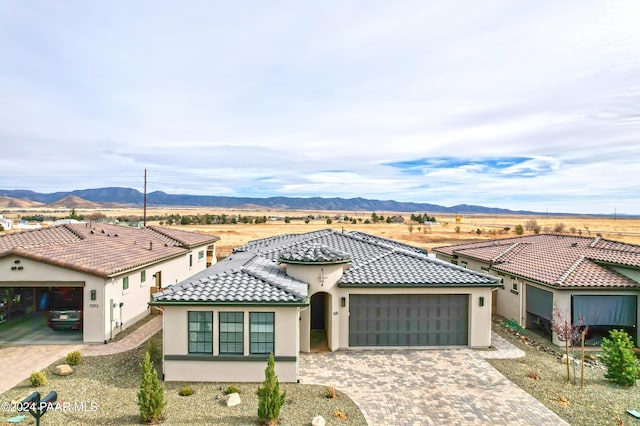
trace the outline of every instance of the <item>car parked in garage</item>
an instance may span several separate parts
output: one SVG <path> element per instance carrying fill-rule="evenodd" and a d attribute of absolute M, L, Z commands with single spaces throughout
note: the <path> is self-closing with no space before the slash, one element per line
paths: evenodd
<path fill-rule="evenodd" d="M 82 330 L 83 313 L 82 288 L 67 288 L 61 287 L 59 288 L 52 288 L 49 294 L 49 310 L 47 320 L 47 325 L 54 330 Z"/>

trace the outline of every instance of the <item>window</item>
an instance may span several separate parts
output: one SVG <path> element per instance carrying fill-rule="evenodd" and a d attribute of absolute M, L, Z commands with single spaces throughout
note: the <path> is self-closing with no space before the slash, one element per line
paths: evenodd
<path fill-rule="evenodd" d="M 268 354 L 274 352 L 274 312 L 250 312 L 250 354 Z"/>
<path fill-rule="evenodd" d="M 128 290 L 129 286 L 129 277 L 124 277 L 123 279 L 123 283 L 122 287 L 123 291 Z"/>
<path fill-rule="evenodd" d="M 212 352 L 213 312 L 188 312 L 188 349 L 189 353 L 204 353 L 211 354 Z"/>
<path fill-rule="evenodd" d="M 199 261 L 203 259 L 204 257 L 204 250 L 202 250 L 198 252 L 198 259 Z"/>
<path fill-rule="evenodd" d="M 193 256 L 191 253 L 189 256 L 189 267 L 192 267 L 193 263 Z"/>
<path fill-rule="evenodd" d="M 243 312 L 219 312 L 219 319 L 220 324 L 219 333 L 219 354 L 237 354 L 241 355 L 244 353 L 243 338 L 244 331 L 243 328 Z"/>
<path fill-rule="evenodd" d="M 512 283 L 512 287 L 511 292 L 515 294 L 518 294 L 518 282 L 514 280 Z"/>
<path fill-rule="evenodd" d="M 142 284 L 143 283 L 146 281 L 146 270 L 142 271 L 141 272 L 140 280 Z"/>
<path fill-rule="evenodd" d="M 465 261 L 461 261 L 461 266 L 464 268 L 468 268 L 468 263 Z"/>

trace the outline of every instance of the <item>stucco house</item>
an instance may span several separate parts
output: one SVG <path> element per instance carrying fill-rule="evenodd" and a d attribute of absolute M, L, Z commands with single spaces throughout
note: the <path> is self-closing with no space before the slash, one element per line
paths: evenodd
<path fill-rule="evenodd" d="M 581 317 L 589 328 L 587 344 L 598 345 L 611 328 L 623 328 L 638 340 L 638 297 L 640 293 L 640 246 L 596 237 L 554 234 L 542 234 L 440 247 L 433 250 L 438 258 L 463 267 L 497 276 L 503 280 L 504 286 L 494 292 L 493 304 L 495 313 L 509 319 L 515 319 L 523 327 L 534 328 L 551 337 L 556 345 L 561 343 L 551 329 L 554 308 L 576 324 Z"/>
<path fill-rule="evenodd" d="M 491 291 L 500 285 L 498 278 L 445 263 L 429 257 L 423 249 L 360 232 L 343 232 L 332 230 L 322 230 L 303 234 L 286 234 L 253 241 L 235 250 L 232 255 L 191 278 L 155 294 L 150 304 L 163 310 L 163 374 L 166 381 L 262 381 L 268 353 L 274 353 L 277 373 L 281 381 L 292 382 L 298 381 L 298 357 L 300 352 L 309 352 L 316 337 L 324 338 L 329 351 L 374 348 L 485 347 L 491 346 Z"/>
<path fill-rule="evenodd" d="M 54 292 L 74 291 L 81 296 L 79 302 L 83 315 L 81 324 L 83 341 L 106 343 L 117 334 L 149 313 L 148 303 L 152 293 L 182 280 L 207 268 L 207 251 L 214 253 L 212 257 L 215 263 L 215 243 L 220 237 L 154 226 L 135 228 L 104 224 L 79 223 L 43 228 L 0 236 L 0 321 L 12 321 L 21 317 L 43 315 L 48 309 L 47 300 Z"/>

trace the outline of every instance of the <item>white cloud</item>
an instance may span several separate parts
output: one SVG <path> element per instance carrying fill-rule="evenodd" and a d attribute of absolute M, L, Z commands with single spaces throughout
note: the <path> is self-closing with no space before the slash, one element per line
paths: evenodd
<path fill-rule="evenodd" d="M 596 1 L 523 3 L 495 0 L 480 3 L 458 2 L 433 3 L 417 1 L 380 2 L 294 3 L 167 2 L 55 3 L 40 1 L 6 3 L 0 16 L 0 51 L 4 55 L 0 76 L 0 137 L 4 153 L 0 160 L 0 188 L 54 191 L 106 186 L 141 187 L 143 170 L 148 169 L 150 188 L 171 193 L 218 194 L 244 196 L 332 196 L 392 199 L 449 205 L 466 203 L 502 208 L 608 214 L 616 203 L 618 212 L 639 213 L 638 186 L 633 179 L 640 132 L 640 3 L 630 0 L 604 3 Z M 411 173 L 388 164 L 440 158 L 456 159 L 448 167 L 425 167 L 422 173 Z M 523 159 L 508 167 L 498 164 L 514 158 Z"/>

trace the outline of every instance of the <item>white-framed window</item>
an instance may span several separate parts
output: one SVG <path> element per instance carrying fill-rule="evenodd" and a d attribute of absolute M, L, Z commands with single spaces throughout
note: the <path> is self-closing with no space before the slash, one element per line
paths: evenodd
<path fill-rule="evenodd" d="M 128 290 L 129 288 L 129 277 L 127 276 L 128 277 L 124 277 L 123 280 L 122 288 L 123 292 Z"/>
<path fill-rule="evenodd" d="M 198 261 L 202 261 L 203 260 L 205 256 L 205 252 L 204 250 L 200 250 L 198 253 Z"/>

